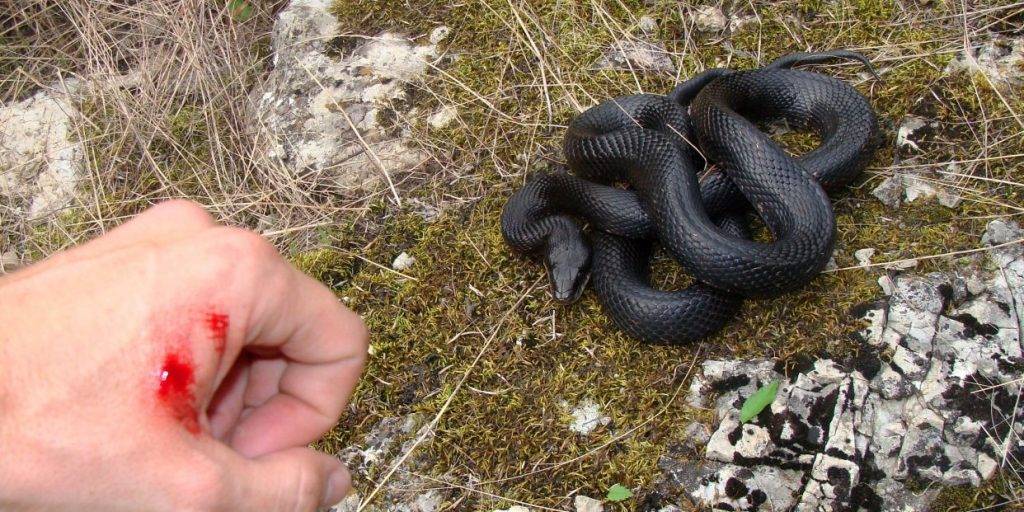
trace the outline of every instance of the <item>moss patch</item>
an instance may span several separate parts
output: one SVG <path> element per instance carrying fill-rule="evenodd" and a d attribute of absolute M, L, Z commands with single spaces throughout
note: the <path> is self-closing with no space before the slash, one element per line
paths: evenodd
<path fill-rule="evenodd" d="M 982 486 L 977 488 L 969 486 L 956 486 L 943 489 L 931 506 L 931 512 L 954 512 L 972 510 L 1012 510 L 1019 509 L 1019 502 L 1015 502 L 1012 488 L 1020 483 L 1013 483 L 1013 476 L 1008 474 L 1000 474 Z"/>
<path fill-rule="evenodd" d="M 438 426 L 435 439 L 421 447 L 431 475 L 470 485 L 478 492 L 445 489 L 448 505 L 484 509 L 502 505 L 487 494 L 563 509 L 575 492 L 598 497 L 615 482 L 640 490 L 635 499 L 609 509 L 632 508 L 658 476 L 657 460 L 667 447 L 681 441 L 681 426 L 707 412 L 690 409 L 676 396 L 691 361 L 714 357 L 777 357 L 784 360 L 824 352 L 848 356 L 860 349 L 849 335 L 860 326 L 848 310 L 881 295 L 876 280 L 883 271 L 845 270 L 824 274 L 800 292 L 776 300 L 748 302 L 741 316 L 715 338 L 691 347 L 647 347 L 624 336 L 612 327 L 590 292 L 574 307 L 557 306 L 547 295 L 541 266 L 513 256 L 501 240 L 497 219 L 504 201 L 533 171 L 559 163 L 561 132 L 577 110 L 618 94 L 669 91 L 678 77 L 592 70 L 591 65 L 612 41 L 637 32 L 638 19 L 646 14 L 660 22 L 657 37 L 673 54 L 682 78 L 710 66 L 752 67 L 794 50 L 854 48 L 874 57 L 885 81 L 861 80 L 854 65 L 833 67 L 829 72 L 851 80 L 873 101 L 893 141 L 893 127 L 912 112 L 938 120 L 943 129 L 914 163 L 975 159 L 984 149 L 1009 156 L 1019 149 L 1020 137 L 986 148 L 973 123 L 983 113 L 1004 115 L 988 130 L 1009 130 L 1005 106 L 972 77 L 944 77 L 942 70 L 957 48 L 955 12 L 944 4 L 908 11 L 886 2 L 867 0 L 846 4 L 812 1 L 775 3 L 756 6 L 761 22 L 732 35 L 729 48 L 718 36 L 694 32 L 687 9 L 674 2 L 485 2 L 335 3 L 343 30 L 355 33 L 395 30 L 417 38 L 442 23 L 453 29 L 444 49 L 459 56 L 422 84 L 425 109 L 445 104 L 459 108 L 459 121 L 444 130 L 417 129 L 446 167 L 466 170 L 461 179 L 426 185 L 416 193 L 424 198 L 446 195 L 469 199 L 467 205 L 449 208 L 439 221 L 428 224 L 406 210 L 358 234 L 338 235 L 330 244 L 344 251 L 321 261 L 346 274 L 353 252 L 384 267 L 402 250 L 418 258 L 406 277 L 367 264 L 336 292 L 368 319 L 375 353 L 355 399 L 357 415 L 326 438 L 325 449 L 340 449 L 382 418 L 416 411 L 433 418 L 487 340 L 492 340 Z M 839 267 L 853 266 L 855 249 L 876 247 L 876 262 L 975 248 L 984 225 L 994 215 L 1016 214 L 1022 201 L 1018 188 L 992 182 L 960 181 L 967 200 L 955 210 L 924 201 L 890 212 L 869 194 L 873 186 L 899 168 L 888 164 L 913 156 L 896 154 L 891 141 L 862 180 L 836 198 Z M 568 432 L 565 404 L 593 398 L 613 422 L 586 438 Z M 993 159 L 983 164 L 985 176 L 1011 177 L 1021 169 L 1017 159 Z M 688 278 L 672 263 L 663 263 L 656 273 L 661 284 L 683 283 Z M 923 259 L 918 272 L 952 267 L 952 259 Z M 978 173 L 978 165 L 964 164 L 964 174 Z M 617 437 L 642 424 L 631 436 Z"/>

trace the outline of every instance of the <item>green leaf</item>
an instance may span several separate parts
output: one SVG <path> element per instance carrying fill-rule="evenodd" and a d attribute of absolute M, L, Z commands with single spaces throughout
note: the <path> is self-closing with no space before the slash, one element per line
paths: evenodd
<path fill-rule="evenodd" d="M 778 379 L 760 389 L 746 399 L 742 406 L 740 413 L 740 417 L 741 423 L 745 423 L 752 419 L 773 402 L 778 392 L 779 383 Z"/>
<path fill-rule="evenodd" d="M 608 491 L 606 499 L 612 502 L 617 502 L 625 500 L 633 496 L 633 494 L 630 489 L 620 484 L 614 484 Z"/>
<path fill-rule="evenodd" d="M 253 13 L 252 5 L 246 0 L 228 0 L 227 6 L 230 13 L 238 22 L 244 22 L 251 18 Z"/>

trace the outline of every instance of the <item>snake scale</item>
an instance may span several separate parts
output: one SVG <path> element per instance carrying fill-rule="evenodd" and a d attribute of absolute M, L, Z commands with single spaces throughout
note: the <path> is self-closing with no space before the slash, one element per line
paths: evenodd
<path fill-rule="evenodd" d="M 866 58 L 854 52 L 840 51 L 790 54 L 755 70 L 712 69 L 683 82 L 667 95 L 641 94 L 620 97 L 596 105 L 574 119 L 565 134 L 563 151 L 570 171 L 541 173 L 512 195 L 502 211 L 501 228 L 506 242 L 517 252 L 542 256 L 555 300 L 568 304 L 579 298 L 590 280 L 601 304 L 615 324 L 634 337 L 653 343 L 683 343 L 704 338 L 718 331 L 737 314 L 745 298 L 770 298 L 798 289 L 819 274 L 831 256 L 836 234 L 835 217 L 827 194 L 853 181 L 875 153 L 879 126 L 869 102 L 851 86 L 835 78 L 791 67 L 840 59 L 857 59 L 872 69 Z M 681 290 L 659 290 L 649 280 L 650 257 L 657 243 L 695 279 L 693 284 Z M 793 157 L 756 124 L 784 120 L 788 126 L 815 133 L 821 141 L 815 150 Z M 758 215 L 772 236 L 769 242 L 752 241 L 748 216 Z M 699 177 L 706 164 L 714 168 Z"/>

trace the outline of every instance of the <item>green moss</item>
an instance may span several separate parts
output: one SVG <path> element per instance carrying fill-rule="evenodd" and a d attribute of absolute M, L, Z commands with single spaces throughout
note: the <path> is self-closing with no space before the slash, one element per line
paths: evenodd
<path fill-rule="evenodd" d="M 54 218 L 47 222 L 38 222 L 30 224 L 28 239 L 32 242 L 26 245 L 27 250 L 24 256 L 26 261 L 39 261 L 58 251 L 72 246 L 79 242 L 84 234 L 92 228 L 83 212 L 77 209 L 69 209 L 56 214 Z"/>
<path fill-rule="evenodd" d="M 972 510 L 1016 510 L 1014 503 L 1013 493 L 1011 489 L 1013 475 L 1001 474 L 979 487 L 965 486 L 954 486 L 943 488 L 930 507 L 930 512 L 956 512 Z M 1019 501 L 1016 506 L 1020 506 Z"/>
<path fill-rule="evenodd" d="M 409 213 L 397 213 L 363 232 L 342 234 L 329 242 L 385 266 L 402 250 L 418 258 L 406 277 L 366 264 L 336 289 L 369 323 L 374 353 L 355 399 L 357 413 L 324 439 L 322 448 L 333 451 L 358 438 L 380 418 L 417 412 L 433 418 L 478 353 L 492 340 L 439 424 L 434 439 L 419 448 L 427 464 L 417 472 L 474 481 L 479 491 L 550 507 L 566 507 L 569 493 L 601 496 L 614 483 L 648 490 L 659 473 L 657 462 L 667 446 L 681 442 L 681 426 L 695 418 L 709 419 L 710 411 L 689 409 L 677 395 L 691 362 L 713 357 L 792 357 L 823 352 L 850 356 L 862 348 L 850 335 L 861 326 L 848 310 L 880 296 L 877 270 L 842 270 L 822 275 L 802 291 L 770 301 L 748 301 L 741 316 L 716 337 L 691 347 L 645 347 L 612 328 L 590 291 L 573 307 L 558 306 L 549 299 L 541 265 L 512 255 L 501 239 L 498 224 L 500 208 L 526 175 L 560 161 L 560 136 L 577 109 L 619 94 L 669 91 L 676 77 L 593 70 L 591 65 L 610 43 L 648 14 L 659 21 L 659 35 L 676 55 L 681 78 L 731 59 L 730 67 L 750 67 L 797 49 L 863 48 L 872 57 L 891 47 L 915 58 L 881 60 L 882 82 L 858 80 L 856 66 L 832 67 L 828 72 L 855 81 L 880 113 L 890 142 L 876 160 L 878 168 L 894 160 L 891 128 L 907 113 L 926 115 L 943 124 L 942 140 L 927 147 L 923 162 L 974 158 L 983 148 L 963 120 L 1003 109 L 990 94 L 975 98 L 970 77 L 941 77 L 950 56 L 946 43 L 960 28 L 909 15 L 890 2 L 863 0 L 848 4 L 812 0 L 759 5 L 761 23 L 731 36 L 733 50 L 691 30 L 688 13 L 674 2 L 515 2 L 472 2 L 465 6 L 433 1 L 367 3 L 335 2 L 343 32 L 370 33 L 387 28 L 418 38 L 442 23 L 453 29 L 444 50 L 459 57 L 426 80 L 425 110 L 443 103 L 459 107 L 459 121 L 443 131 L 414 127 L 444 161 L 444 168 L 466 169 L 462 179 L 426 184 L 417 195 L 473 198 L 467 206 L 453 208 L 432 225 Z M 877 167 L 836 198 L 839 267 L 853 266 L 855 249 L 876 247 L 875 261 L 888 261 L 975 247 L 986 220 L 1022 203 L 1016 188 L 972 181 L 973 198 L 998 197 L 1001 204 L 969 200 L 953 211 L 926 201 L 889 212 L 869 192 L 883 176 Z M 612 419 L 611 426 L 585 438 L 569 433 L 566 407 L 585 399 L 594 399 Z M 680 287 L 690 279 L 672 262 L 656 264 L 656 282 Z M 325 275 L 321 262 L 348 276 L 352 262 L 348 256 L 316 257 L 317 275 Z M 449 499 L 485 509 L 501 505 L 478 495 L 451 489 Z M 917 272 L 950 268 L 950 259 L 924 259 Z M 784 141 L 796 153 L 807 149 L 814 141 L 797 135 Z M 989 162 L 993 177 L 1015 172 L 1013 162 Z M 642 424 L 637 433 L 598 447 Z M 951 14 L 944 3 L 928 14 Z M 541 44 L 543 65 L 529 43 Z"/>
<path fill-rule="evenodd" d="M 344 288 L 350 281 L 353 275 L 359 270 L 361 261 L 355 257 L 337 250 L 323 248 L 297 254 L 291 258 L 292 263 L 300 270 L 335 290 Z"/>

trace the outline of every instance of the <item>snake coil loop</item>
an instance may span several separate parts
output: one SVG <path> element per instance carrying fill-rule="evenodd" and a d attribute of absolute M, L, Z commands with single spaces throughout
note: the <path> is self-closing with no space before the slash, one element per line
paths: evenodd
<path fill-rule="evenodd" d="M 615 98 L 591 108 L 573 120 L 564 138 L 564 152 L 572 173 L 545 173 L 534 178 L 510 198 L 501 215 L 503 238 L 517 252 L 543 255 L 554 299 L 568 304 L 579 298 L 590 278 L 600 301 L 614 323 L 634 337 L 653 343 L 683 343 L 712 335 L 737 314 L 745 297 L 772 297 L 798 289 L 819 274 L 831 256 L 835 237 L 835 218 L 826 192 L 841 188 L 856 178 L 877 149 L 877 119 L 867 100 L 850 85 L 820 74 L 790 69 L 793 65 L 818 63 L 836 59 L 857 59 L 874 71 L 865 57 L 851 51 L 789 54 L 760 69 L 741 71 L 714 68 L 680 84 L 668 96 L 641 94 Z M 696 279 L 694 284 L 680 291 L 655 290 L 649 282 L 649 259 L 656 241 Z M 776 121 L 816 133 L 822 143 L 810 152 L 794 158 L 753 123 Z M 746 216 L 758 214 L 773 238 L 765 243 L 751 240 Z M 717 169 L 697 179 L 705 160 Z M 583 218 L 592 228 L 588 238 L 578 220 Z"/>

